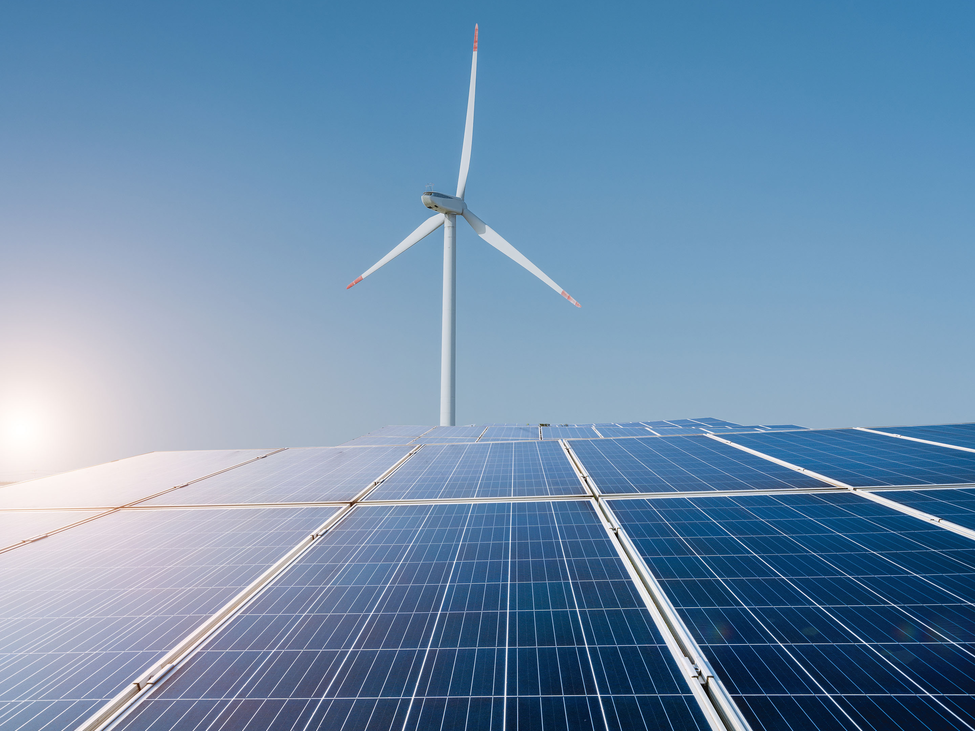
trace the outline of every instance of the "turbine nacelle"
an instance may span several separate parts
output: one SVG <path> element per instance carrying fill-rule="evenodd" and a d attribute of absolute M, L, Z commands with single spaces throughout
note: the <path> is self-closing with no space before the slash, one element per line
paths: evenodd
<path fill-rule="evenodd" d="M 466 205 L 463 199 L 458 197 L 436 192 L 426 192 L 421 197 L 424 206 L 439 213 L 451 215 L 462 215 L 466 209 Z"/>

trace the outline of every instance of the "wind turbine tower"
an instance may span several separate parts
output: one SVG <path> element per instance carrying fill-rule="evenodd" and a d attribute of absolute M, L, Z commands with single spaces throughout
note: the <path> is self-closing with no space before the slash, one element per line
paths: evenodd
<path fill-rule="evenodd" d="M 578 302 L 522 254 L 473 213 L 467 206 L 465 200 L 466 184 L 470 165 L 472 141 L 478 46 L 478 28 L 475 24 L 472 65 L 462 154 L 456 196 L 435 192 L 426 192 L 420 197 L 425 207 L 436 212 L 383 258 L 348 285 L 347 289 L 352 287 L 440 227 L 444 226 L 444 250 L 440 426 L 455 426 L 456 318 L 456 216 L 461 215 L 481 238 L 532 273 L 576 306 L 580 306 Z"/>

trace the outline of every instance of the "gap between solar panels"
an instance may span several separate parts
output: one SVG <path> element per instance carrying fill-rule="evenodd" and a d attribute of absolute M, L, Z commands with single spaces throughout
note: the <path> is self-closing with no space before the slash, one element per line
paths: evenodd
<path fill-rule="evenodd" d="M 713 728 L 729 731 L 752 731 L 750 726 L 694 640 L 690 632 L 678 615 L 672 603 L 652 574 L 584 466 L 567 441 L 559 440 L 570 462 L 591 495 L 591 502 L 615 549 L 676 662 L 684 672 L 684 677 Z"/>
<path fill-rule="evenodd" d="M 845 489 L 864 498 L 883 505 L 902 513 L 926 522 L 934 524 L 975 541 L 975 531 L 937 516 L 907 506 L 876 494 L 875 490 L 883 488 L 879 487 L 856 487 L 804 468 L 791 463 L 724 439 L 709 433 L 708 437 L 769 461 L 813 477 L 839 488 Z M 963 449 L 947 445 L 930 442 L 928 443 L 958 449 Z M 915 486 L 910 489 L 923 489 L 927 486 Z M 873 431 L 864 428 L 863 431 Z M 974 450 L 964 449 L 965 452 Z M 887 434 L 884 436 L 897 436 Z"/>
<path fill-rule="evenodd" d="M 28 544 L 35 542 L 53 535 L 84 524 L 118 511 L 122 508 L 114 508 L 84 518 L 75 522 L 64 525 L 43 533 L 23 539 L 15 543 L 0 548 L 0 554 L 4 553 Z M 55 512 L 48 509 L 41 511 L 32 511 L 35 512 Z M 24 510 L 19 512 L 33 512 Z"/>
<path fill-rule="evenodd" d="M 942 442 L 934 441 L 912 437 L 891 432 L 882 431 L 863 427 L 854 427 L 856 430 L 894 438 L 902 439 L 920 443 L 932 445 L 946 448 L 975 453 L 975 449 L 950 444 Z"/>
<path fill-rule="evenodd" d="M 116 696 L 77 727 L 75 731 L 98 731 L 106 728 L 167 678 L 173 670 L 220 630 L 248 604 L 315 545 L 316 541 L 347 516 L 366 495 L 387 479 L 422 447 L 417 446 L 356 495 L 352 500 L 339 509 L 326 521 L 240 592 L 217 612 L 206 620 Z"/>

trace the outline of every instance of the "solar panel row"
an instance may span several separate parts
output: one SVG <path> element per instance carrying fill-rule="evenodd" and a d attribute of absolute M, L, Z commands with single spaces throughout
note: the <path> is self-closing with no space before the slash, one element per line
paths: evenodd
<path fill-rule="evenodd" d="M 70 729 L 140 674 L 148 666 L 335 512 L 336 508 L 276 509 L 134 510 L 117 512 L 0 555 L 0 727 L 7 729 Z"/>
<path fill-rule="evenodd" d="M 560 443 L 538 440 L 538 426 L 533 440 L 423 445 L 337 524 L 120 720 L 114 728 L 338 728 L 703 728 L 709 724 L 633 583 Z M 801 469 L 868 486 L 970 484 L 975 454 L 854 430 L 724 435 L 735 443 L 795 465 L 792 469 L 705 436 L 573 439 L 568 444 L 753 728 L 975 728 L 975 626 L 972 540 L 804 475 Z M 335 506 L 267 508 L 258 504 L 351 501 L 419 444 L 290 450 L 274 453 L 173 453 L 135 470 L 129 462 L 19 486 L 0 515 L 0 537 L 42 533 L 93 515 L 91 510 L 58 511 L 67 495 L 78 508 L 99 507 L 106 498 L 169 507 L 125 508 L 0 555 L 0 729 L 71 729 L 154 663 L 339 509 Z M 975 524 L 975 494 L 963 488 L 881 491 L 884 498 L 965 525 Z M 465 504 L 371 505 L 368 500 L 412 500 L 467 500 Z"/>
<path fill-rule="evenodd" d="M 588 502 L 358 508 L 299 564 L 236 618 L 225 632 L 174 674 L 173 679 L 131 713 L 118 727 L 129 731 L 183 727 L 256 729 L 353 728 L 547 728 L 707 728 L 702 714 Z"/>
<path fill-rule="evenodd" d="M 798 494 L 612 502 L 614 511 L 755 728 L 969 728 L 975 718 L 975 608 L 970 599 L 975 582 L 975 543 L 848 493 L 822 495 Z"/>
<path fill-rule="evenodd" d="M 558 442 L 507 442 L 436 446 L 426 446 L 367 497 L 372 500 L 518 497 L 536 495 L 572 495 L 585 494 L 585 490 Z"/>
<path fill-rule="evenodd" d="M 852 429 L 834 430 L 725 435 L 728 440 L 825 475 L 853 486 L 945 484 L 975 482 L 975 454 Z"/>

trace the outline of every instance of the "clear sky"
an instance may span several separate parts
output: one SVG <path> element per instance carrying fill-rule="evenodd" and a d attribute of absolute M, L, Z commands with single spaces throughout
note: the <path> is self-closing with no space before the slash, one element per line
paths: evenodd
<path fill-rule="evenodd" d="M 458 423 L 611 421 L 712 416 L 745 423 L 797 423 L 813 427 L 975 421 L 975 246 L 975 4 L 964 2 L 575 3 L 3 3 L 0 18 L 0 478 L 91 464 L 152 450 L 336 444 L 388 423 L 436 423 L 438 416 L 442 237 L 437 233 L 350 291 L 344 288 L 428 216 L 419 199 L 427 183 L 452 194 L 459 164 L 474 22 L 480 23 L 477 107 L 468 200 L 470 207 L 583 304 L 579 310 L 480 240 L 462 222 L 458 227 Z"/>

